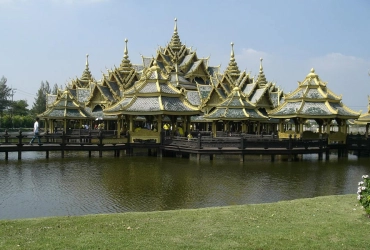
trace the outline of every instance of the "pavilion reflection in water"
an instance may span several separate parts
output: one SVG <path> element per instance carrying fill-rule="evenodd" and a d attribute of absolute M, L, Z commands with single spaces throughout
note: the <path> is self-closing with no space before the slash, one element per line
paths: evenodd
<path fill-rule="evenodd" d="M 142 65 L 131 64 L 128 53 L 128 39 L 125 40 L 124 55 L 119 67 L 107 70 L 98 81 L 93 78 L 89 68 L 88 55 L 86 59 L 86 66 L 80 78 L 73 79 L 64 90 L 59 90 L 57 95 L 47 95 L 47 110 L 38 116 L 45 121 L 46 130 L 53 131 L 56 126 L 67 132 L 70 128 L 80 128 L 86 124 L 92 129 L 99 123 L 104 123 L 105 129 L 118 131 L 117 136 L 125 135 L 129 130 L 132 140 L 136 138 L 154 139 L 160 141 L 160 132 L 165 128 L 172 134 L 185 136 L 192 131 L 208 131 L 213 136 L 221 136 L 235 134 L 241 135 L 245 134 L 278 133 L 281 138 L 290 136 L 316 138 L 323 134 L 331 135 L 330 126 L 336 124 L 338 132 L 331 136 L 333 140 L 342 141 L 347 132 L 348 119 L 358 119 L 360 114 L 348 108 L 342 103 L 341 98 L 328 89 L 313 69 L 293 93 L 286 94 L 272 82 L 266 80 L 261 59 L 260 70 L 256 78 L 245 71 L 240 71 L 236 62 L 232 43 L 229 63 L 225 71 L 220 73 L 220 66 L 209 66 L 209 58 L 198 57 L 197 52 L 181 43 L 175 18 L 174 31 L 170 41 L 166 46 L 158 48 L 155 57 L 142 57 Z M 303 131 L 309 121 L 316 123 L 318 127 L 317 133 Z"/>

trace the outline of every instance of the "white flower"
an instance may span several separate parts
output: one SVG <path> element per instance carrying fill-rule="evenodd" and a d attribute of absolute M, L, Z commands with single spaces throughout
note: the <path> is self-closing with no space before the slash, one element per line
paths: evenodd
<path fill-rule="evenodd" d="M 362 190 L 358 190 L 357 193 L 359 196 L 362 192 Z"/>
<path fill-rule="evenodd" d="M 359 200 L 363 197 L 360 195 L 358 195 L 357 198 Z"/>
<path fill-rule="evenodd" d="M 364 184 L 364 182 L 362 181 L 358 183 L 358 186 L 360 186 Z"/>
<path fill-rule="evenodd" d="M 366 190 L 366 187 L 361 187 L 362 190 Z"/>
<path fill-rule="evenodd" d="M 370 177 L 367 175 L 363 175 L 362 178 L 364 179 L 368 179 Z"/>

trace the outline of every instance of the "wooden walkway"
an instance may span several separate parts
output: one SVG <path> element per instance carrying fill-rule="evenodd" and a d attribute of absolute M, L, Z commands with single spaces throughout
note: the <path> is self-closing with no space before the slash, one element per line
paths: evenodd
<path fill-rule="evenodd" d="M 45 134 L 40 136 L 42 143 L 37 145 L 37 138 L 33 145 L 28 145 L 33 135 L 29 133 L 24 135 L 20 132 L 16 134 L 0 133 L 0 152 L 4 152 L 6 161 L 9 157 L 9 153 L 14 152 L 18 154 L 18 159 L 22 159 L 22 152 L 38 151 L 45 152 L 46 158 L 49 158 L 49 152 L 54 151 L 59 152 L 62 159 L 68 151 L 78 151 L 87 152 L 90 158 L 93 151 L 98 152 L 101 158 L 104 151 L 109 152 L 113 152 L 113 156 L 118 157 L 123 152 L 127 155 L 133 155 L 134 151 L 138 149 L 148 149 L 148 156 L 152 153 L 160 157 L 171 154 L 180 157 L 195 154 L 198 160 L 203 156 L 208 156 L 211 161 L 215 155 L 239 155 L 240 161 L 244 161 L 244 155 L 270 155 L 273 162 L 276 155 L 284 155 L 288 157 L 288 160 L 294 160 L 298 155 L 309 154 L 317 154 L 319 159 L 323 159 L 324 154 L 328 160 L 330 152 L 334 150 L 338 152 L 338 157 L 347 156 L 349 150 L 356 151 L 358 155 L 369 155 L 370 149 L 370 140 L 358 137 L 347 137 L 347 144 L 328 144 L 327 139 L 308 140 L 291 138 L 282 140 L 269 136 L 227 137 L 220 137 L 214 138 L 206 136 L 188 139 L 184 137 L 167 137 L 163 134 L 161 141 L 163 143 L 157 143 L 150 140 L 132 143 L 128 143 L 130 138 L 117 138 L 111 133 L 99 133 L 59 134 Z"/>
<path fill-rule="evenodd" d="M 167 140 L 165 146 L 165 150 L 177 152 L 179 157 L 182 153 L 196 154 L 199 161 L 202 155 L 208 155 L 212 161 L 214 155 L 240 155 L 240 161 L 244 161 L 244 155 L 271 155 L 271 161 L 274 161 L 276 155 L 285 155 L 292 159 L 296 158 L 299 154 L 318 154 L 319 159 L 323 158 L 324 153 L 328 159 L 329 155 L 329 148 L 326 139 L 312 140 L 294 140 L 296 139 L 280 140 L 275 138 L 267 137 L 242 138 L 230 137 L 207 138 L 203 137 L 203 138 L 190 139 L 180 138 L 174 138 L 171 140 Z"/>
<path fill-rule="evenodd" d="M 22 159 L 22 152 L 41 151 L 46 153 L 46 158 L 49 158 L 49 151 L 56 151 L 61 153 L 61 157 L 64 158 L 65 152 L 70 151 L 83 151 L 88 152 L 88 156 L 91 157 L 91 152 L 95 151 L 99 152 L 99 156 L 102 157 L 102 151 L 108 151 L 113 152 L 114 156 L 119 156 L 121 150 L 126 150 L 127 148 L 126 140 L 122 139 L 121 140 L 114 138 L 111 136 L 106 136 L 102 133 L 93 135 L 85 134 L 80 135 L 66 134 L 63 133 L 59 134 L 45 134 L 40 136 L 41 143 L 39 145 L 37 137 L 32 145 L 28 144 L 34 135 L 29 133 L 25 135 L 21 132 L 16 135 L 7 133 L 0 135 L 0 152 L 5 152 L 5 159 L 7 160 L 9 156 L 9 152 L 18 152 L 18 159 Z"/>

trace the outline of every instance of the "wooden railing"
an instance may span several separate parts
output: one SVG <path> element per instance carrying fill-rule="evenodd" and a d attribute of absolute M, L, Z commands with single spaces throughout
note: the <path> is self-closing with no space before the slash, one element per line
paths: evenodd
<path fill-rule="evenodd" d="M 313 148 L 326 148 L 328 145 L 328 139 L 316 139 L 314 140 L 310 139 L 306 140 L 302 139 L 295 139 L 291 137 L 287 139 L 282 140 L 268 136 L 263 137 L 259 136 L 249 137 L 214 137 L 216 138 L 208 137 L 189 138 L 179 137 L 174 137 L 170 139 L 165 140 L 164 144 L 172 146 L 193 148 L 195 149 L 216 148 L 220 149 L 225 148 L 252 149 L 262 148 L 266 149 L 273 148 L 282 148 L 289 149 L 300 148 L 304 149 Z"/>
<path fill-rule="evenodd" d="M 112 143 L 124 143 L 128 140 L 124 138 L 118 138 L 113 131 L 95 130 L 82 130 L 74 130 L 67 133 L 62 132 L 54 133 L 41 133 L 39 137 L 41 141 L 41 144 L 49 144 L 74 145 L 78 144 L 82 145 Z M 6 130 L 4 133 L 0 133 L 0 145 L 14 145 L 21 146 L 29 143 L 32 137 L 33 137 L 33 133 L 23 133 L 21 130 L 17 133 L 8 133 Z M 37 137 L 34 141 L 35 144 L 38 144 L 38 140 Z"/>

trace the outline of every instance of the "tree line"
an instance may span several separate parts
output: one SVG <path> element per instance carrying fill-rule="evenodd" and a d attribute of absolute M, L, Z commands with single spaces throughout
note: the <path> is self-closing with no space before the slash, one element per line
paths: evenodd
<path fill-rule="evenodd" d="M 41 81 L 40 87 L 37 92 L 32 106 L 29 110 L 29 105 L 26 100 L 13 100 L 14 94 L 16 90 L 8 86 L 6 77 L 2 76 L 0 80 L 0 131 L 4 131 L 6 129 L 10 130 L 13 129 L 32 128 L 35 117 L 39 114 L 43 113 L 46 109 L 47 94 L 57 94 L 58 89 L 58 85 L 55 83 L 52 89 L 48 81 Z"/>

